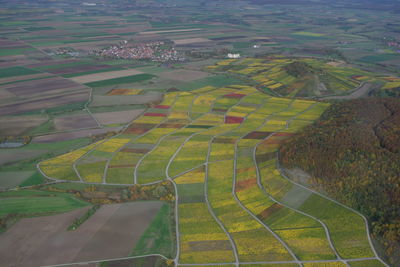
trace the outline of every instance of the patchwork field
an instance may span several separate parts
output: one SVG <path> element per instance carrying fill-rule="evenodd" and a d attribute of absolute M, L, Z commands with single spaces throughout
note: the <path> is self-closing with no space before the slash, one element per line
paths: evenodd
<path fill-rule="evenodd" d="M 278 147 L 301 128 L 317 119 L 330 104 L 319 102 L 269 96 L 250 86 L 233 85 L 219 88 L 209 86 L 188 92 L 179 91 L 166 93 L 161 103 L 153 106 L 128 126 L 121 134 L 40 163 L 40 171 L 50 179 L 100 184 L 131 185 L 136 184 L 147 185 L 169 180 L 174 182 L 176 193 L 177 254 L 173 260 L 179 265 L 192 264 L 221 264 L 226 266 L 252 263 L 256 266 L 278 263 L 288 266 L 302 264 L 306 266 L 344 266 L 360 260 L 373 262 L 374 266 L 385 266 L 376 253 L 369 239 L 365 221 L 361 215 L 288 179 L 280 172 L 276 155 Z"/>
<path fill-rule="evenodd" d="M 283 143 L 320 117 L 330 103 L 363 96 L 400 97 L 400 42 L 399 21 L 400 6 L 395 0 L 387 1 L 270 0 L 234 1 L 70 1 L 1 1 L 0 18 L 0 137 L 5 147 L 14 140 L 30 140 L 19 148 L 0 148 L 0 192 L 0 219 L 0 265 L 34 266 L 90 260 L 107 261 L 74 266 L 236 266 L 302 266 L 306 267 L 363 266 L 386 266 L 376 252 L 370 239 L 383 245 L 396 236 L 396 225 L 384 224 L 390 231 L 390 238 L 382 234 L 369 233 L 365 219 L 356 212 L 287 178 L 278 165 L 277 152 Z M 66 224 L 87 209 L 87 201 L 97 205 L 98 198 L 83 198 L 90 192 L 73 191 L 76 186 L 95 191 L 101 188 L 120 188 L 103 199 L 104 203 L 156 199 L 169 203 L 159 208 L 136 203 L 155 212 L 150 224 L 147 215 L 121 206 L 104 206 L 75 232 L 65 232 Z M 7 224 L 18 216 L 25 217 L 11 228 Z M 228 59 L 230 53 L 241 54 L 239 59 Z M 129 230 L 142 232 L 140 239 Z M 167 196 L 164 188 L 158 185 L 169 184 Z M 379 247 L 378 254 L 389 256 Z M 370 220 L 371 229 L 379 228 Z M 114 259 L 122 256 L 130 258 L 122 260 Z M 116 232 L 110 235 L 109 226 Z M 24 188 L 34 185 L 36 189 Z"/>

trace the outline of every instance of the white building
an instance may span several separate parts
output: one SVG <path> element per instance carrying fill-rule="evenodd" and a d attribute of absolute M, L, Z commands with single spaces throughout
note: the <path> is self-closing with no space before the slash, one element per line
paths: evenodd
<path fill-rule="evenodd" d="M 231 59 L 236 59 L 240 58 L 240 54 L 238 54 L 228 53 L 227 57 Z"/>

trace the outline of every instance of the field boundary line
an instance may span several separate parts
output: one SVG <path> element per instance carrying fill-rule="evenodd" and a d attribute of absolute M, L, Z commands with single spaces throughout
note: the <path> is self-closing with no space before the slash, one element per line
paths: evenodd
<path fill-rule="evenodd" d="M 133 259 L 149 257 L 154 256 L 160 257 L 166 260 L 168 260 L 169 259 L 165 256 L 161 254 L 150 254 L 146 255 L 132 256 L 118 258 L 108 259 L 98 260 L 86 261 L 69 263 L 50 265 L 43 265 L 40 267 L 58 267 L 76 265 L 81 265 L 93 263 L 98 263 L 112 261 L 116 261 Z"/>
<path fill-rule="evenodd" d="M 370 235 L 370 233 L 368 225 L 368 221 L 364 215 L 350 207 L 347 206 L 331 198 L 320 193 L 301 184 L 296 182 L 291 179 L 287 177 L 284 171 L 280 166 L 279 157 L 279 150 L 276 154 L 277 164 L 278 170 L 282 176 L 283 177 L 293 183 L 307 190 L 333 202 L 353 212 L 362 217 L 364 221 L 368 239 L 371 248 L 374 254 L 376 259 L 377 259 L 383 264 L 387 267 L 389 267 L 389 265 L 381 259 L 377 253 L 375 248 L 373 245 Z M 348 259 L 344 259 L 344 260 L 349 261 Z"/>
<path fill-rule="evenodd" d="M 184 142 L 180 145 L 171 157 L 166 167 L 165 172 L 166 178 L 174 185 L 175 191 L 175 217 L 177 241 L 177 247 L 176 256 L 174 260 L 175 264 L 178 264 L 180 253 L 180 243 L 179 222 L 179 217 L 178 212 L 179 198 L 178 189 L 173 177 L 171 178 L 169 174 L 169 169 L 172 163 L 178 154 L 187 142 L 189 142 L 191 138 L 208 130 L 209 129 L 204 129 L 197 132 L 195 132 L 186 138 Z"/>
<path fill-rule="evenodd" d="M 169 136 L 174 134 L 178 132 L 180 130 L 187 127 L 189 124 L 193 123 L 193 121 L 189 115 L 189 112 L 187 112 L 188 122 L 186 125 L 173 131 L 169 133 L 164 135 L 158 139 L 153 148 L 141 157 L 137 163 L 134 169 L 134 184 L 138 184 L 138 169 L 141 164 L 145 158 L 149 155 L 156 149 L 157 149 L 162 141 Z M 180 93 L 177 95 L 175 100 L 174 103 L 178 100 Z M 195 95 L 191 103 L 192 104 L 195 98 L 199 97 L 199 95 Z M 203 114 L 203 116 L 208 113 L 210 112 L 208 112 Z M 169 118 L 165 119 L 168 120 L 168 119 Z"/>
<path fill-rule="evenodd" d="M 256 144 L 253 149 L 253 159 L 256 169 L 257 183 L 262 192 L 274 202 L 301 214 L 308 217 L 313 219 L 321 224 L 324 229 L 326 237 L 330 247 L 334 253 L 337 258 L 337 261 L 340 261 L 344 263 L 348 266 L 342 259 L 334 246 L 330 236 L 329 230 L 326 225 L 322 221 L 315 217 L 283 203 L 274 198 L 272 195 L 267 192 L 262 182 L 258 163 L 256 158 L 256 154 L 258 146 L 263 142 L 273 136 L 277 133 L 288 128 L 291 122 L 297 117 L 303 113 L 313 108 L 316 104 L 316 103 L 302 111 L 297 114 L 286 121 L 286 125 L 281 129 L 272 133 L 268 136 Z"/>
<path fill-rule="evenodd" d="M 236 171 L 237 161 L 237 153 L 238 143 L 249 133 L 246 133 L 237 139 L 235 143 L 234 150 L 234 157 L 232 187 L 232 195 L 235 200 L 241 208 L 245 211 L 255 220 L 264 227 L 267 231 L 271 233 L 274 238 L 284 247 L 286 248 L 287 252 L 291 255 L 295 262 L 301 265 L 299 260 L 297 256 L 287 244 L 268 226 L 258 218 L 239 200 L 235 191 L 236 187 L 236 179 L 237 175 Z M 266 117 L 260 126 L 251 131 L 255 131 L 265 125 L 269 118 L 275 114 L 279 112 L 275 112 Z M 290 108 L 294 102 L 293 100 L 287 107 L 280 112 L 281 112 Z M 243 126 L 244 122 L 247 120 L 248 116 L 246 116 L 241 126 Z M 267 103 L 269 101 L 265 101 L 263 104 Z"/>
<path fill-rule="evenodd" d="M 171 164 L 182 148 L 193 136 L 206 132 L 211 129 L 217 128 L 221 125 L 216 125 L 208 129 L 204 129 L 203 131 L 196 132 L 191 135 L 183 142 L 170 159 L 168 164 L 166 168 L 166 173 L 167 179 L 172 182 L 176 191 L 176 205 L 175 209 L 177 233 L 177 244 L 178 246 L 176 258 L 174 260 L 175 266 L 179 266 L 180 246 L 179 236 L 180 238 L 179 229 L 179 222 L 178 209 L 179 201 L 177 185 L 173 179 L 178 178 L 181 174 L 176 175 L 172 179 L 169 175 L 168 171 Z M 208 144 L 208 149 L 205 163 L 202 164 L 184 172 L 183 174 L 202 166 L 205 165 L 205 177 L 204 188 L 205 186 L 204 195 L 206 204 L 211 215 L 228 237 L 232 247 L 236 262 L 237 267 L 239 263 L 235 244 L 234 243 L 230 235 L 223 226 L 212 211 L 210 205 L 208 201 L 207 187 L 208 169 L 208 161 L 212 142 L 216 135 L 210 137 Z M 207 114 L 212 114 L 212 109 L 214 108 L 215 104 L 220 98 L 225 97 L 222 95 L 215 98 L 209 112 L 203 113 L 202 112 L 203 116 Z M 227 112 L 233 108 L 241 103 L 240 99 L 236 104 L 230 107 Z M 193 100 L 191 104 L 193 104 L 194 99 L 202 95 L 198 94 Z M 188 115 L 191 120 L 189 111 Z M 226 114 L 224 118 L 225 121 Z"/>

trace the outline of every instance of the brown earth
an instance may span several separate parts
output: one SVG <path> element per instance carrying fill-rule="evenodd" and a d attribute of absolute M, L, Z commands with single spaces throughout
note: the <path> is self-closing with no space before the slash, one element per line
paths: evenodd
<path fill-rule="evenodd" d="M 70 94 L 64 95 L 60 95 L 44 98 L 17 103 L 14 103 L 0 106 L 0 116 L 15 114 L 19 114 L 36 110 L 40 110 L 48 108 L 56 107 L 68 104 L 83 102 L 87 102 L 89 95 L 89 90 L 86 90 L 82 92 L 75 92 Z"/>
<path fill-rule="evenodd" d="M 38 94 L 48 93 L 49 91 L 53 91 L 59 89 L 68 89 L 72 87 L 76 87 L 80 86 L 80 85 L 67 79 L 56 77 L 47 78 L 36 80 L 17 83 L 10 85 L 2 86 L 3 89 L 7 89 L 10 92 L 20 97 L 27 97 Z"/>
<path fill-rule="evenodd" d="M 14 82 L 31 79 L 35 79 L 47 77 L 52 75 L 48 73 L 36 73 L 38 74 L 23 75 L 15 76 L 11 77 L 3 78 L 0 79 L 0 83 L 7 83 Z"/>
<path fill-rule="evenodd" d="M 0 236 L 0 256 L 2 265 L 12 267 L 16 266 L 21 267 L 27 266 L 31 267 L 38 266 L 71 263 L 85 261 L 111 259 L 129 256 L 136 243 L 154 218 L 163 202 L 148 201 L 122 204 L 104 205 L 75 231 L 66 231 L 67 227 L 72 223 L 74 219 L 81 216 L 87 208 L 77 210 L 60 215 L 22 219 Z"/>
<path fill-rule="evenodd" d="M 235 191 L 238 192 L 242 191 L 246 189 L 257 185 L 257 179 L 254 177 L 248 179 L 236 182 L 236 184 Z"/>
<path fill-rule="evenodd" d="M 13 98 L 17 98 L 16 97 L 15 95 L 11 93 L 6 90 L 0 90 L 0 101 L 3 102 L 3 101 L 6 102 L 3 100 L 7 100 L 8 101 Z"/>
<path fill-rule="evenodd" d="M 273 133 L 269 132 L 263 132 L 259 131 L 255 131 L 253 132 L 252 132 L 248 134 L 243 138 L 246 139 L 264 139 Z"/>
<path fill-rule="evenodd" d="M 96 122 L 93 118 L 93 117 L 88 114 L 81 114 L 77 115 L 73 115 L 61 117 L 58 117 L 54 119 L 54 124 L 57 131 L 72 130 L 74 129 L 89 128 L 97 127 L 98 126 Z"/>
<path fill-rule="evenodd" d="M 93 96 L 93 100 L 91 104 L 91 106 L 106 106 L 123 105 L 144 104 L 150 103 L 154 103 L 158 102 L 162 100 L 162 94 L 156 93 L 152 93 L 154 94 L 140 95 L 136 95 L 120 96 L 116 95 L 112 96 L 103 96 L 95 95 Z"/>
<path fill-rule="evenodd" d="M 131 121 L 141 115 L 144 111 L 143 109 L 133 109 L 135 110 L 120 111 L 112 112 L 98 113 L 94 113 L 93 115 L 102 125 L 118 123 L 127 123 Z"/>
<path fill-rule="evenodd" d="M 139 128 L 129 128 L 125 130 L 124 133 L 129 134 L 136 134 L 140 135 L 145 133 L 149 131 L 151 129 Z"/>
<path fill-rule="evenodd" d="M 277 203 L 274 203 L 274 204 L 264 210 L 259 214 L 256 216 L 263 220 L 267 218 L 273 214 L 275 212 L 276 212 L 282 208 L 283 208 L 283 206 Z"/>
<path fill-rule="evenodd" d="M 47 121 L 47 117 L 43 116 L 16 116 L 10 117 L 6 116 L 8 117 L 0 117 L 0 136 L 12 136 L 21 135 L 25 132 L 38 126 Z"/>
<path fill-rule="evenodd" d="M 22 150 L 16 149 L 1 149 L 0 152 L 0 165 L 2 165 L 8 163 L 15 162 L 27 159 L 31 159 L 38 156 L 43 155 L 49 152 L 48 150 L 36 149 L 20 149 Z"/>

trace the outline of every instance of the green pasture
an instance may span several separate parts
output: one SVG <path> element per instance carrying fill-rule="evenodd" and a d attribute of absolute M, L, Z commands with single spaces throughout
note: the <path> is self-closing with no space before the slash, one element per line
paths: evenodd
<path fill-rule="evenodd" d="M 89 205 L 88 203 L 77 199 L 69 194 L 31 190 L 22 190 L 21 193 L 17 191 L 15 192 L 0 193 L 1 201 L 2 205 L 0 207 L 0 216 L 3 216 L 7 214 L 21 214 L 25 216 L 40 214 L 59 213 L 69 211 L 78 208 L 84 207 Z"/>

